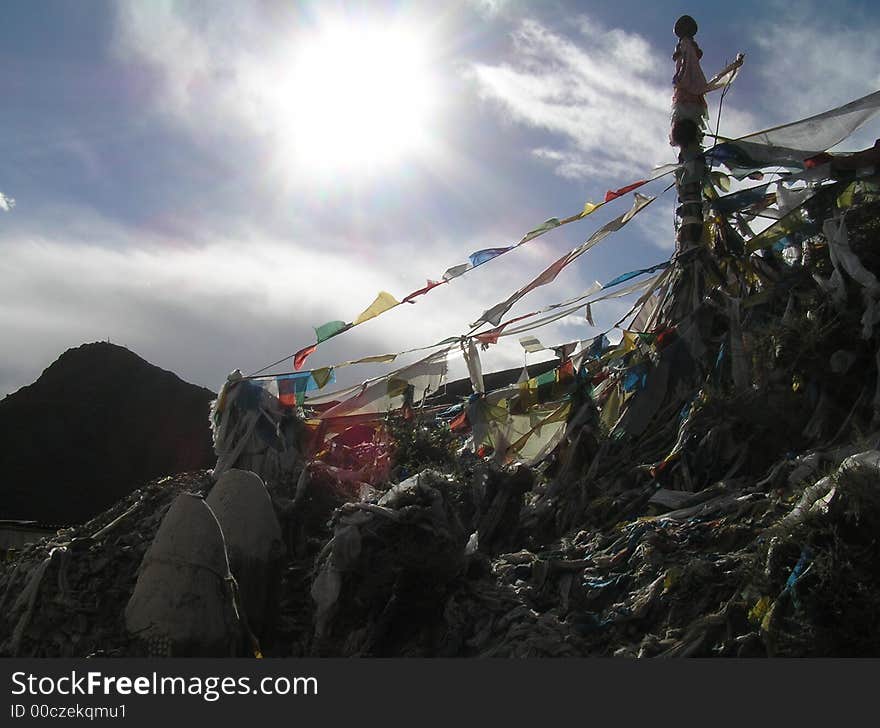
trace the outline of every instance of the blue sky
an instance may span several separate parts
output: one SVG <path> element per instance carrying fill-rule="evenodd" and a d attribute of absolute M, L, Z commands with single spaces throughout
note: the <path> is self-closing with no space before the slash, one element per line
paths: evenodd
<path fill-rule="evenodd" d="M 383 289 L 401 298 L 481 248 L 506 246 L 549 217 L 564 217 L 675 157 L 667 141 L 674 20 L 684 11 L 696 15 L 707 76 L 743 51 L 747 62 L 725 101 L 720 132 L 732 136 L 815 114 L 880 88 L 880 9 L 868 2 L 657 3 L 484 0 L 449 2 L 135 2 L 6 0 L 0 35 L 0 192 L 16 204 L 0 214 L 0 397 L 34 380 L 64 349 L 107 338 L 194 382 L 216 390 L 231 369 L 254 370 L 314 341 L 312 327 L 334 319 L 352 320 Z M 630 205 L 623 199 L 583 221 L 559 229 L 425 296 L 329 341 L 309 361 L 314 366 L 420 346 L 467 331 L 469 323 Z M 664 260 L 672 251 L 672 193 L 667 193 L 638 218 L 518 304 L 510 316 L 576 295 L 593 283 Z M 579 315 L 535 333 L 547 345 L 593 336 L 628 308 L 622 301 L 595 306 L 596 330 Z M 484 353 L 484 369 L 515 366 L 524 360 L 515 336 Z M 364 379 L 382 370 L 364 367 L 340 371 L 340 382 Z M 874 121 L 847 148 L 867 147 L 880 133 Z M 667 184 L 662 180 L 645 189 L 658 195 Z M 713 129 L 717 97 L 709 103 Z"/>

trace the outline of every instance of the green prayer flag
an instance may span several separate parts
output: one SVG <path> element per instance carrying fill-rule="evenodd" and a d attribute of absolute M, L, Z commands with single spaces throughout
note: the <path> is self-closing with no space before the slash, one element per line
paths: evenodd
<path fill-rule="evenodd" d="M 317 343 L 321 343 L 334 336 L 350 326 L 343 321 L 331 321 L 315 328 L 317 339 Z"/>
<path fill-rule="evenodd" d="M 311 373 L 313 379 L 318 389 L 322 389 L 329 381 L 333 371 L 333 367 L 326 367 L 314 370 Z"/>

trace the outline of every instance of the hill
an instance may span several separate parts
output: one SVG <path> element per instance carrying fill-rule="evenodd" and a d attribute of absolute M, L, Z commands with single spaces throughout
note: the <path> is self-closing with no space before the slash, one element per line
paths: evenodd
<path fill-rule="evenodd" d="M 212 467 L 214 458 L 207 414 L 214 392 L 185 382 L 172 373 L 151 364 L 124 347 L 98 341 L 68 350 L 44 371 L 37 381 L 0 400 L 0 472 L 2 476 L 0 518 L 37 520 L 67 525 L 88 519 L 148 481 L 164 474 Z"/>

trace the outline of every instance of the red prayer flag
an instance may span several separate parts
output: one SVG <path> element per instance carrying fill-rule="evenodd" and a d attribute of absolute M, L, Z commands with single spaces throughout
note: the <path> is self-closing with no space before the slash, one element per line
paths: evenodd
<path fill-rule="evenodd" d="M 461 413 L 452 420 L 449 424 L 451 431 L 458 434 L 462 434 L 470 431 L 471 427 L 467 414 L 467 410 L 463 409 Z"/>
<path fill-rule="evenodd" d="M 316 351 L 318 344 L 313 344 L 298 351 L 294 356 L 294 369 L 298 371 L 301 369 L 307 357 Z"/>
<path fill-rule="evenodd" d="M 610 191 L 606 192 L 605 199 L 606 203 L 630 192 L 648 183 L 648 180 L 642 180 L 621 188 L 615 191 Z"/>
<path fill-rule="evenodd" d="M 444 280 L 438 281 L 434 281 L 428 280 L 425 287 L 411 293 L 402 300 L 402 303 L 413 303 L 413 299 L 426 293 L 436 287 L 449 281 Z"/>
<path fill-rule="evenodd" d="M 573 363 L 569 358 L 556 370 L 556 379 L 558 383 L 563 383 L 571 380 L 574 376 L 574 370 Z"/>
<path fill-rule="evenodd" d="M 812 169 L 831 161 L 833 158 L 830 154 L 823 152 L 814 156 L 804 160 L 804 169 Z"/>
<path fill-rule="evenodd" d="M 483 344 L 496 344 L 501 332 L 500 328 L 495 330 L 489 331 L 475 336 L 476 340 Z"/>

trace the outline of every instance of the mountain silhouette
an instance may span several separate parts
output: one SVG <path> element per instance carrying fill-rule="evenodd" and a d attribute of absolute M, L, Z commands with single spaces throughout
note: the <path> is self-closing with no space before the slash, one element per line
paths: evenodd
<path fill-rule="evenodd" d="M 66 351 L 33 383 L 0 400 L 0 519 L 24 519 L 66 525 L 89 519 L 146 482 L 159 476 L 212 467 L 215 461 L 208 418 L 209 403 L 216 395 L 207 389 L 184 382 L 173 373 L 154 366 L 124 347 L 104 342 L 86 344 Z"/>

